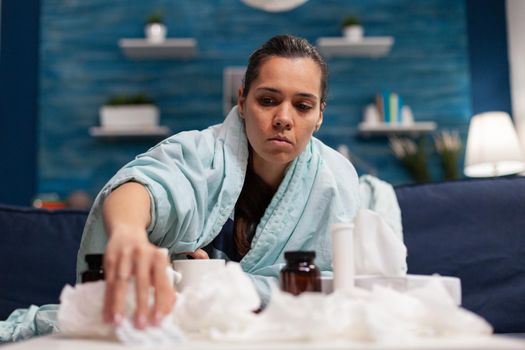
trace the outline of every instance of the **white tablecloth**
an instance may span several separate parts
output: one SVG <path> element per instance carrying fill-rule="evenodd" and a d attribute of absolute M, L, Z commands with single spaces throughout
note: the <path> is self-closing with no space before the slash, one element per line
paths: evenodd
<path fill-rule="evenodd" d="M 158 350 L 259 350 L 328 350 L 332 349 L 338 350 L 426 350 L 498 350 L 525 349 L 525 340 L 501 336 L 447 339 L 426 339 L 410 344 L 383 344 L 339 342 L 298 342 L 260 343 L 256 344 L 244 343 L 234 343 L 199 341 L 195 340 L 177 345 L 173 345 L 163 348 L 154 348 Z M 120 343 L 104 341 L 62 338 L 58 335 L 50 335 L 4 346 L 2 346 L 2 350 L 27 350 L 31 349 L 46 350 L 130 350 Z"/>

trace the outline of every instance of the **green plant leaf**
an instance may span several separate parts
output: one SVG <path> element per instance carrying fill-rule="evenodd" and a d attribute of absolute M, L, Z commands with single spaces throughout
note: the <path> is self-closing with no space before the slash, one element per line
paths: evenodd
<path fill-rule="evenodd" d="M 349 26 L 356 25 L 360 25 L 361 23 L 358 17 L 350 14 L 344 17 L 341 23 L 341 25 L 343 28 Z"/>
<path fill-rule="evenodd" d="M 151 104 L 155 104 L 155 101 L 149 96 L 145 93 L 137 93 L 135 94 L 118 94 L 110 96 L 106 101 L 105 105 L 111 106 L 130 105 L 138 105 Z"/>

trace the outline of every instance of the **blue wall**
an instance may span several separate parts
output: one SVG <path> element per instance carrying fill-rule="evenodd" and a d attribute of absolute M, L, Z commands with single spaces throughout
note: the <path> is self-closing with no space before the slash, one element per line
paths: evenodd
<path fill-rule="evenodd" d="M 115 171 L 135 155 L 151 146 L 153 141 L 105 142 L 88 136 L 88 127 L 98 124 L 98 108 L 111 93 L 146 91 L 155 98 L 162 112 L 161 123 L 177 131 L 202 128 L 222 120 L 222 72 L 224 67 L 244 65 L 250 52 L 275 33 L 289 33 L 305 37 L 313 43 L 320 36 L 340 36 L 339 25 L 341 16 L 348 12 L 360 14 L 367 35 L 393 35 L 396 41 L 390 55 L 380 59 L 357 58 L 337 58 L 328 60 L 330 70 L 329 97 L 324 124 L 318 136 L 331 146 L 346 143 L 354 154 L 372 164 L 380 177 L 397 184 L 412 181 L 391 153 L 385 139 L 360 139 L 355 128 L 361 119 L 362 109 L 379 89 L 390 89 L 399 92 L 412 108 L 417 121 L 437 121 L 440 127 L 458 129 L 465 136 L 471 111 L 467 37 L 466 6 L 464 1 L 450 0 L 353 0 L 312 0 L 288 13 L 267 13 L 245 6 L 238 0 L 199 0 L 197 5 L 191 0 L 165 1 L 44 0 L 42 4 L 40 94 L 39 163 L 39 191 L 65 193 L 80 188 L 95 193 Z M 124 58 L 117 45 L 118 39 L 125 37 L 142 37 L 144 16 L 156 8 L 164 9 L 170 37 L 195 37 L 199 44 L 199 56 L 194 60 L 146 61 L 132 61 Z M 437 159 L 432 158 L 431 164 L 434 180 L 441 179 Z"/>
<path fill-rule="evenodd" d="M 471 77 L 473 114 L 494 110 L 503 111 L 511 114 L 511 107 L 506 25 L 506 8 L 505 1 L 497 0 L 467 0 L 467 7 L 469 58 Z"/>
<path fill-rule="evenodd" d="M 0 1 L 1 6 L 0 51 L 0 148 L 2 152 L 2 160 L 0 164 L 0 203 L 23 205 L 30 203 L 37 186 L 37 145 L 36 141 L 38 109 L 37 101 L 38 87 L 38 53 L 40 1 L 32 1 L 28 3 L 17 1 Z"/>

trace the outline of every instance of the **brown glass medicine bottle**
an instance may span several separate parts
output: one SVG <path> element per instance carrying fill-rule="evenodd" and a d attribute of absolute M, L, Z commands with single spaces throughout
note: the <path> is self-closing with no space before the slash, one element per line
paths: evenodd
<path fill-rule="evenodd" d="M 99 280 L 104 280 L 103 257 L 105 256 L 102 254 L 88 254 L 85 256 L 85 260 L 89 268 L 81 274 L 81 281 L 82 283 L 98 281 Z"/>
<path fill-rule="evenodd" d="M 287 251 L 284 256 L 287 263 L 280 273 L 280 286 L 283 291 L 296 295 L 306 291 L 311 292 L 321 292 L 321 285 L 320 272 L 318 268 L 314 263 L 315 255 L 315 251 Z"/>

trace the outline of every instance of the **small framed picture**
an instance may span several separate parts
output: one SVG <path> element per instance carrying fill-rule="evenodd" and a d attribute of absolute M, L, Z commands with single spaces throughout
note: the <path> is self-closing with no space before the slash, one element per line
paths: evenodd
<path fill-rule="evenodd" d="M 237 100 L 238 90 L 241 86 L 243 82 L 246 67 L 226 67 L 223 71 L 223 111 L 225 116 L 229 113 L 232 108 L 237 104 Z"/>

